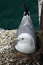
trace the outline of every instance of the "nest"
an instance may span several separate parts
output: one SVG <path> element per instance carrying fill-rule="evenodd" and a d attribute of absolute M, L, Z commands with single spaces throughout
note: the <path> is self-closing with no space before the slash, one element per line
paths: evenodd
<path fill-rule="evenodd" d="M 35 53 L 26 55 L 26 54 L 21 53 L 15 50 L 14 43 L 10 41 L 15 37 L 16 30 L 4 30 L 4 31 L 0 33 L 0 65 L 43 65 L 43 31 L 36 32 L 37 40 L 38 45 L 39 43 L 39 48 L 38 49 Z"/>

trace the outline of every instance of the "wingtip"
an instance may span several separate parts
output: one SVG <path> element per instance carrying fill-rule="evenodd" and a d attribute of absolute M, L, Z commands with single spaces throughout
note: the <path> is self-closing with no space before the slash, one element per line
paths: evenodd
<path fill-rule="evenodd" d="M 24 5 L 25 15 L 29 14 L 28 15 L 30 14 L 29 9 L 29 5 L 28 7 L 25 3 Z"/>

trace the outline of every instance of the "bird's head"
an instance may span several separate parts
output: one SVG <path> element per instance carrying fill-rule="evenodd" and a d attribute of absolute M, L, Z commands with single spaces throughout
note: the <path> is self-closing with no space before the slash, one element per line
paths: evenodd
<path fill-rule="evenodd" d="M 28 44 L 26 43 L 31 43 L 32 39 L 31 41 L 31 36 L 27 33 L 23 33 L 19 35 L 18 38 L 17 38 L 14 40 L 24 44 L 24 43 Z"/>

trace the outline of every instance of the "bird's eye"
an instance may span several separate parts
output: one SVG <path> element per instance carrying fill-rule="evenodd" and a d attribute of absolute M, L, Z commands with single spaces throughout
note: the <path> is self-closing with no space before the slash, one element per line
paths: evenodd
<path fill-rule="evenodd" d="M 20 38 L 23 40 L 24 40 L 24 38 Z"/>

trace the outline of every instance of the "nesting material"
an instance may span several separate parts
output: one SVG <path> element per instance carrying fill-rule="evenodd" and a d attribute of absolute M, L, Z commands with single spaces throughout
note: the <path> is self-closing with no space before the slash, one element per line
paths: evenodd
<path fill-rule="evenodd" d="M 37 38 L 41 40 L 38 40 L 37 44 L 38 43 L 39 45 L 39 41 L 41 43 L 41 47 L 33 54 L 28 55 L 24 54 L 21 53 L 15 50 L 14 43 L 12 41 L 13 38 L 15 38 L 15 35 L 17 30 L 5 30 L 1 32 L 0 35 L 0 65 L 36 65 L 34 64 L 39 65 L 43 65 L 43 31 L 41 32 L 42 31 L 36 32 Z"/>
<path fill-rule="evenodd" d="M 4 50 L 4 49 L 8 49 L 10 46 L 11 39 L 15 37 L 15 32 L 17 31 L 11 30 L 5 30 L 1 32 L 0 35 L 0 52 Z"/>

